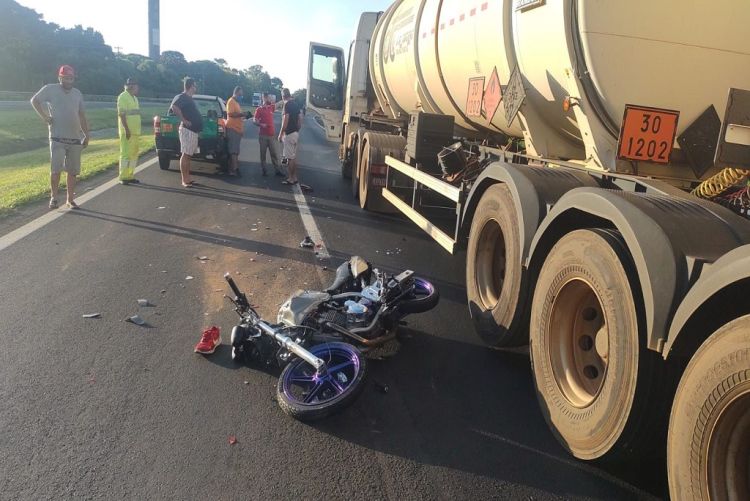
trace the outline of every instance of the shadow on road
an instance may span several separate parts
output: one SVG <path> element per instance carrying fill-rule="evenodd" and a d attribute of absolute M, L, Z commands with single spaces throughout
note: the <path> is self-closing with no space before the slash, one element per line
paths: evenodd
<path fill-rule="evenodd" d="M 385 454 L 399 456 L 414 462 L 462 471 L 490 479 L 535 487 L 563 496 L 589 496 L 612 499 L 613 487 L 619 491 L 618 499 L 649 498 L 644 493 L 619 479 L 624 473 L 615 467 L 609 472 L 574 459 L 557 445 L 538 408 L 527 355 L 494 351 L 480 346 L 443 339 L 405 328 L 400 335 L 401 349 L 397 355 L 386 360 L 370 362 L 369 386 L 352 408 L 314 425 L 320 431 Z M 637 487 L 659 493 L 664 486 L 643 483 Z M 382 384 L 389 387 L 388 393 L 381 392 Z"/>

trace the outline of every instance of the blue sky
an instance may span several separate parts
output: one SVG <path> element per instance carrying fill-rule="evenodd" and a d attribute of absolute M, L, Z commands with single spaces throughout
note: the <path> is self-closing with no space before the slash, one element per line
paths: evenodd
<path fill-rule="evenodd" d="M 231 67 L 242 69 L 259 63 L 273 76 L 279 76 L 291 90 L 306 87 L 307 50 L 311 40 L 347 48 L 351 39 L 360 12 L 385 10 L 393 0 L 279 0 L 273 1 L 245 0 L 213 0 L 206 2 L 161 0 L 161 49 L 180 51 L 190 60 L 224 58 Z M 147 27 L 147 0 L 135 0 L 115 2 L 100 0 L 17 0 L 23 5 L 41 13 L 46 21 L 69 27 L 80 24 L 86 27 L 92 27 L 103 34 L 106 43 L 126 53 L 148 54 Z"/>

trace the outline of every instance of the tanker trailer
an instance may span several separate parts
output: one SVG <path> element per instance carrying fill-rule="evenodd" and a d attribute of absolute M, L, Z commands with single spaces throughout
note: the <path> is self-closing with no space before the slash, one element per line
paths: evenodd
<path fill-rule="evenodd" d="M 322 115 L 331 139 L 339 140 L 342 165 L 362 208 L 379 211 L 394 207 L 421 227 L 449 252 L 466 252 L 466 283 L 470 314 L 479 335 L 487 344 L 503 348 L 529 343 L 536 390 L 547 422 L 562 445 L 573 455 L 585 460 L 641 457 L 669 450 L 670 490 L 676 499 L 743 498 L 748 491 L 747 452 L 750 441 L 750 299 L 750 225 L 745 217 L 750 201 L 746 180 L 750 169 L 750 94 L 750 43 L 742 33 L 750 18 L 750 4 L 728 0 L 711 2 L 568 0 L 463 1 L 453 0 L 399 0 L 383 13 L 363 13 L 346 64 L 342 50 L 313 43 L 310 49 L 308 106 Z"/>

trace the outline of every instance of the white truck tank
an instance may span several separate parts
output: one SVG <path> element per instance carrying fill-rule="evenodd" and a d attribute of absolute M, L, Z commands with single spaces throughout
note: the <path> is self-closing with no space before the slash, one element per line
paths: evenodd
<path fill-rule="evenodd" d="M 670 146 L 679 149 L 676 138 L 712 105 L 723 118 L 729 87 L 747 88 L 750 83 L 750 39 L 745 32 L 750 23 L 750 2 L 738 0 L 656 0 L 397 0 L 378 22 L 371 47 L 370 71 L 381 108 L 394 118 L 417 110 L 453 115 L 464 134 L 480 138 L 500 133 L 525 139 L 528 152 L 547 158 L 577 160 L 599 169 L 634 173 L 635 162 L 618 160 L 618 140 L 627 104 L 680 112 Z M 517 67 L 525 96 L 519 114 L 508 124 L 505 108 L 519 102 L 510 83 L 512 73 Z M 689 170 L 673 164 L 685 163 L 685 155 L 672 151 L 673 177 L 690 179 Z M 647 174 L 648 168 L 663 162 L 642 161 L 638 173 Z M 564 111 L 565 98 L 573 105 Z"/>

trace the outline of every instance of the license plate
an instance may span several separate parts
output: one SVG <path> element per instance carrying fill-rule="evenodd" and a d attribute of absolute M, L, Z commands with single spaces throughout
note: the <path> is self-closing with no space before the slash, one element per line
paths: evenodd
<path fill-rule="evenodd" d="M 664 164 L 669 163 L 675 139 L 679 117 L 679 111 L 630 105 L 626 105 L 624 116 L 621 128 L 618 149 L 618 159 L 637 161 L 643 161 Z"/>

